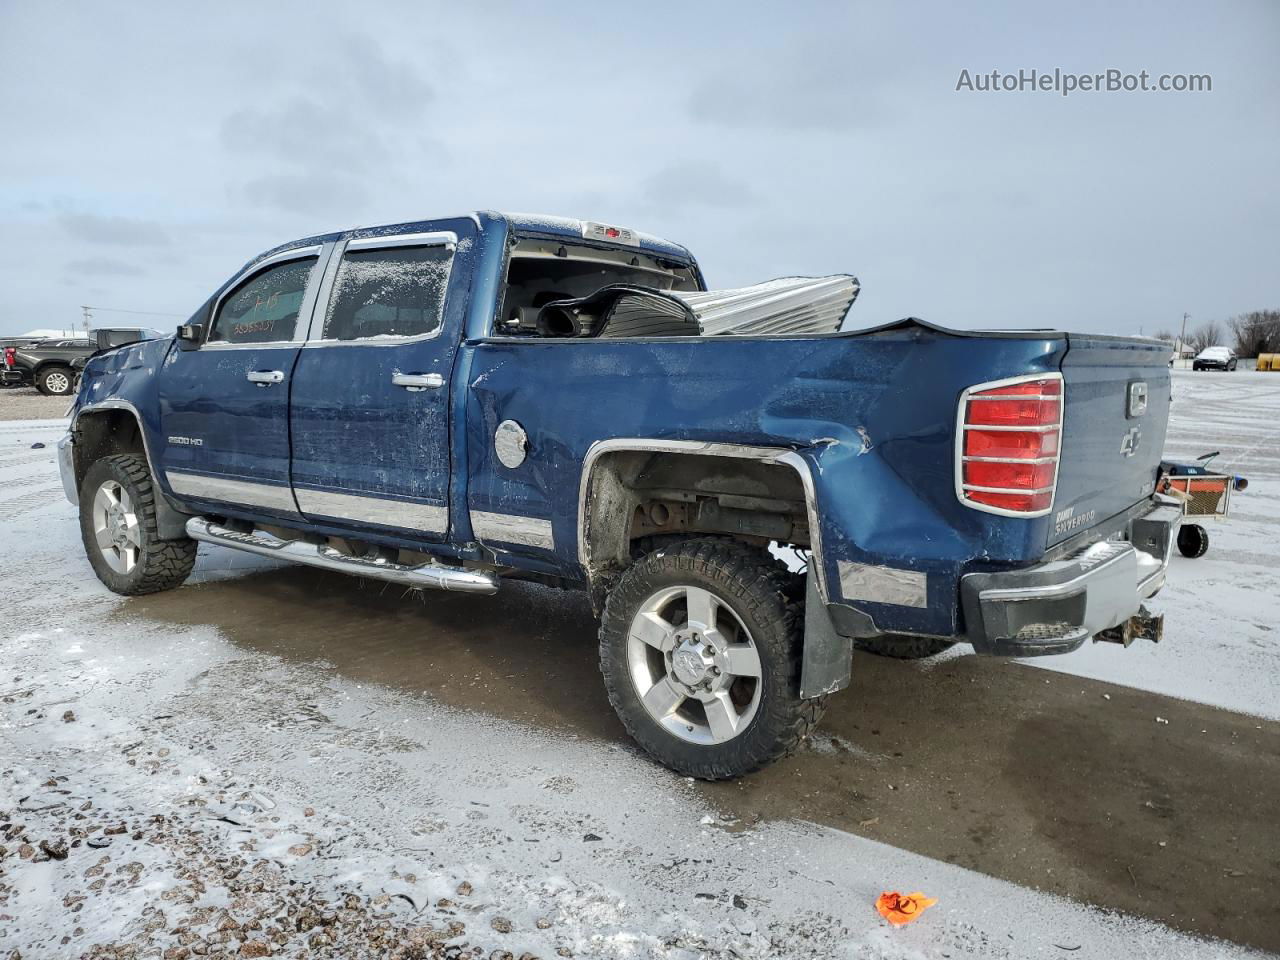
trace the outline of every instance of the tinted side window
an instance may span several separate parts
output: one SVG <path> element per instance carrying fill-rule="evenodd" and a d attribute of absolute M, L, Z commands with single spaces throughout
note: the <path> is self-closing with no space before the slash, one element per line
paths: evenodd
<path fill-rule="evenodd" d="M 453 252 L 444 246 L 359 250 L 346 253 L 336 277 L 333 294 L 321 338 L 333 340 L 352 340 L 382 337 L 408 337 L 429 334 L 439 329 Z"/>
<path fill-rule="evenodd" d="M 305 289 L 316 262 L 316 258 L 306 258 L 270 267 L 251 277 L 234 290 L 223 301 L 214 320 L 209 337 L 209 342 L 259 343 L 294 339 L 295 328 Z"/>

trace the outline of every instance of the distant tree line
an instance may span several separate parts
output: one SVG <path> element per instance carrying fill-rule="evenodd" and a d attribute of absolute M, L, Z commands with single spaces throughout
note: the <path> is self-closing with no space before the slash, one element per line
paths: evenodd
<path fill-rule="evenodd" d="M 1234 342 L 1234 352 L 1241 357 L 1255 357 L 1261 353 L 1280 352 L 1280 310 L 1259 310 L 1239 315 L 1228 320 L 1225 326 L 1212 319 L 1187 332 L 1185 347 L 1198 353 L 1207 347 L 1223 345 L 1229 333 Z M 1174 344 L 1177 338 L 1173 332 L 1166 329 L 1156 333 L 1156 338 Z"/>

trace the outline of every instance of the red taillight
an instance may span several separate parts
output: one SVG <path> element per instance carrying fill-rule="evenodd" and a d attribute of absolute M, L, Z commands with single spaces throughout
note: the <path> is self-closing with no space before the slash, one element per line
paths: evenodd
<path fill-rule="evenodd" d="M 964 479 L 967 484 L 983 487 L 997 487 L 1023 489 L 1042 489 L 1053 485 L 1056 466 L 1055 462 L 1032 462 L 1016 463 L 981 461 L 966 461 L 964 465 Z"/>
<path fill-rule="evenodd" d="M 958 419 L 956 480 L 957 494 L 962 502 L 979 510 L 1014 515 L 1041 515 L 1051 508 L 1056 483 L 1062 421 L 1062 380 L 1059 374 L 977 385 L 964 393 Z"/>
<path fill-rule="evenodd" d="M 11 367 L 15 364 L 16 348 L 11 346 L 5 348 L 3 353 L 4 357 L 4 363 L 6 367 Z"/>

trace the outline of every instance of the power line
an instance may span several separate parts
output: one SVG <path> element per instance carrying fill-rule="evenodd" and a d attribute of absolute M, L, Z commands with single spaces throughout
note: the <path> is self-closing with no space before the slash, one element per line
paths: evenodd
<path fill-rule="evenodd" d="M 164 313 L 116 308 L 109 308 L 94 306 L 88 306 L 82 305 L 82 310 L 89 311 L 115 312 L 120 313 L 163 317 L 185 319 L 185 315 L 181 315 Z"/>

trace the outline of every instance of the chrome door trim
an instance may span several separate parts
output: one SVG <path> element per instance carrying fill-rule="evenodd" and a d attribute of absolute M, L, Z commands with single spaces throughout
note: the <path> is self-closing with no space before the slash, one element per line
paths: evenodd
<path fill-rule="evenodd" d="M 470 517 L 473 532 L 478 540 L 484 544 L 501 543 L 526 546 L 549 550 L 554 550 L 553 528 L 551 521 L 531 517 L 471 510 Z"/>
<path fill-rule="evenodd" d="M 405 234 L 363 237 L 349 240 L 346 247 L 347 250 L 360 250 L 414 246 L 445 246 L 452 249 L 456 247 L 458 240 L 456 233 L 449 231 L 437 231 Z"/>
<path fill-rule="evenodd" d="M 815 488 L 809 463 L 796 451 L 789 448 L 778 448 L 715 442 L 642 438 L 616 438 L 593 443 L 585 456 L 580 481 L 578 512 L 578 561 L 584 573 L 589 575 L 587 498 L 595 462 L 604 454 L 622 451 L 647 452 L 671 452 L 696 455 L 758 460 L 790 467 L 799 475 L 805 495 L 812 559 L 809 567 L 816 575 L 819 595 L 824 602 L 831 602 L 827 585 Z"/>
<path fill-rule="evenodd" d="M 410 374 L 395 372 L 392 377 L 391 384 L 412 390 L 435 389 L 443 387 L 445 382 L 443 375 L 438 373 L 420 374 Z"/>
<path fill-rule="evenodd" d="M 297 514 L 298 509 L 289 486 L 174 470 L 166 470 L 165 475 L 172 491 L 180 496 L 223 502 L 236 505 L 260 507 Z"/>
<path fill-rule="evenodd" d="M 239 350 L 280 348 L 302 345 L 305 332 L 309 327 L 309 320 L 303 320 L 313 313 L 321 277 L 337 243 L 330 242 L 311 246 L 291 249 L 263 259 L 249 266 L 233 279 L 219 296 L 209 315 L 208 329 L 205 333 L 205 340 L 199 347 L 203 350 Z M 291 339 L 253 343 L 233 343 L 209 340 L 218 313 L 226 298 L 242 283 L 264 269 L 284 262 L 315 256 L 317 261 L 308 278 Z"/>
<path fill-rule="evenodd" d="M 253 383 L 263 386 L 278 384 L 283 382 L 285 378 L 283 371 L 275 370 L 265 370 L 263 371 L 250 371 L 246 373 L 246 380 Z"/>
<path fill-rule="evenodd" d="M 348 244 L 347 240 L 340 240 L 334 244 L 317 288 L 317 294 L 312 306 L 312 310 L 303 333 L 304 347 L 316 346 L 320 335 L 331 299 L 337 272 Z"/>
<path fill-rule="evenodd" d="M 445 505 L 397 499 L 365 493 L 360 494 L 295 486 L 294 492 L 300 511 L 304 514 L 348 521 L 376 523 L 380 525 L 437 534 L 446 533 L 448 525 L 448 509 Z"/>

